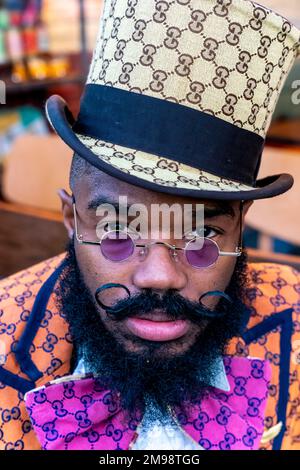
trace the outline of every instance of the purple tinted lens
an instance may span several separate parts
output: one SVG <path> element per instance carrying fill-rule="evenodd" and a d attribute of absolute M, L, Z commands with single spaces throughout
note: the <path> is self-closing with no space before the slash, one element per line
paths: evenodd
<path fill-rule="evenodd" d="M 134 245 L 133 241 L 129 235 L 124 236 L 124 232 L 120 237 L 119 232 L 114 232 L 113 234 L 111 233 L 102 239 L 101 246 L 101 251 L 104 257 L 112 261 L 121 261 L 125 260 L 130 257 L 133 253 L 134 249 Z"/>
<path fill-rule="evenodd" d="M 197 250 L 197 240 L 193 241 L 188 244 L 188 249 L 185 250 L 186 257 L 188 262 L 195 267 L 207 267 L 215 263 L 218 258 L 219 254 L 219 250 L 217 245 L 212 240 L 208 239 L 204 239 L 203 245 Z"/>

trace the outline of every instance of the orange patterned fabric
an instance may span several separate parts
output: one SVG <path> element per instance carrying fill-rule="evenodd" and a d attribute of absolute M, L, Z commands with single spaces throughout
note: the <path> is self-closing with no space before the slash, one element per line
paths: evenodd
<path fill-rule="evenodd" d="M 0 286 L 0 450 L 17 449 L 35 450 L 40 449 L 40 445 L 32 429 L 23 401 L 25 391 L 42 385 L 53 379 L 69 374 L 72 351 L 72 342 L 66 320 L 61 312 L 57 311 L 55 303 L 55 288 L 52 292 L 41 315 L 36 335 L 33 339 L 29 350 L 32 361 L 40 373 L 40 377 L 34 381 L 26 374 L 26 358 L 15 354 L 27 324 L 31 322 L 30 316 L 40 289 L 51 276 L 64 258 L 62 254 L 1 281 Z M 234 339 L 230 344 L 227 353 L 242 356 L 250 355 L 269 360 L 272 367 L 272 377 L 265 421 L 265 428 L 270 430 L 279 422 L 284 421 L 282 434 L 261 445 L 261 449 L 300 449 L 300 392 L 299 388 L 300 372 L 300 299 L 300 276 L 298 272 L 289 267 L 275 264 L 249 264 L 249 285 L 245 301 L 252 311 L 246 334 L 241 338 Z"/>
<path fill-rule="evenodd" d="M 41 263 L 35 266 L 1 281 L 0 286 L 0 325 L 1 363 L 3 368 L 21 377 L 28 379 L 22 372 L 13 352 L 14 346 L 20 337 L 28 320 L 34 301 L 41 286 L 58 265 L 63 256 L 59 256 Z M 69 373 L 72 344 L 68 330 L 68 326 L 65 320 L 55 307 L 54 297 L 51 297 L 44 316 L 37 334 L 31 347 L 32 358 L 44 375 L 34 386 L 39 386 L 51 380 Z M 31 429 L 31 424 L 26 412 L 23 399 L 24 394 L 0 381 L 0 449 L 4 450 L 15 449 L 40 449 L 40 445 Z"/>
<path fill-rule="evenodd" d="M 283 376 L 284 371 L 283 356 L 286 356 L 289 373 L 287 377 L 287 388 L 286 431 L 283 438 L 281 449 L 300 450 L 300 276 L 298 271 L 287 266 L 276 264 L 249 264 L 250 283 L 247 293 L 247 303 L 251 309 L 251 315 L 247 329 L 261 329 L 263 322 L 269 321 L 270 325 L 266 325 L 266 331 L 248 344 L 241 338 L 232 341 L 228 353 L 245 356 L 250 355 L 269 360 L 272 366 L 272 376 L 266 413 L 265 424 L 266 430 L 279 423 L 277 414 L 280 388 L 284 386 L 282 376 L 280 381 L 280 372 Z M 284 322 L 289 317 L 288 310 L 292 309 L 290 317 L 292 333 L 290 339 L 284 336 L 287 326 Z M 273 328 L 271 320 L 278 316 L 283 311 L 282 320 Z M 266 445 L 261 446 L 265 449 L 272 449 L 273 440 Z"/>

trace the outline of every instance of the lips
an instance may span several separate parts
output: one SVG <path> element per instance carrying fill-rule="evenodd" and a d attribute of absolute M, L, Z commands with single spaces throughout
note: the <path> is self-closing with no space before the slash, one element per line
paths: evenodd
<path fill-rule="evenodd" d="M 129 331 L 140 338 L 153 341 L 171 341 L 179 338 L 186 334 L 190 326 L 190 322 L 187 320 L 177 320 L 173 321 L 168 319 L 165 314 L 159 312 L 155 313 L 152 312 L 152 315 L 131 318 L 125 319 L 125 324 Z"/>

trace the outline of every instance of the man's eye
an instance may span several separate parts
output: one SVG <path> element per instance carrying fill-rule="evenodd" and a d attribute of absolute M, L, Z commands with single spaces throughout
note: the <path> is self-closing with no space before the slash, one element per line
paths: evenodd
<path fill-rule="evenodd" d="M 197 228 L 187 234 L 186 233 L 186 238 L 191 239 L 197 237 L 212 238 L 222 233 L 221 231 L 209 226 L 204 226 L 204 228 Z"/>
<path fill-rule="evenodd" d="M 126 225 L 119 222 L 116 222 L 112 223 L 107 223 L 103 226 L 103 230 L 107 232 L 112 231 L 125 231 L 126 229 Z"/>
<path fill-rule="evenodd" d="M 133 238 L 139 239 L 139 233 L 133 230 L 126 224 L 119 222 L 109 222 L 102 226 L 102 230 L 106 232 L 123 232 L 127 233 Z"/>

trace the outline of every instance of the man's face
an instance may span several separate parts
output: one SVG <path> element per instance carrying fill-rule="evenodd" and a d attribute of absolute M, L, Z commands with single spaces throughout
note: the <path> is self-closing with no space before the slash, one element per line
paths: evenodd
<path fill-rule="evenodd" d="M 182 296 L 191 301 L 198 301 L 199 297 L 206 292 L 217 290 L 224 291 L 230 280 L 236 263 L 236 258 L 229 256 L 220 256 L 215 266 L 199 269 L 192 267 L 181 255 L 178 262 L 175 262 L 166 246 L 155 245 L 151 247 L 146 257 L 133 256 L 127 260 L 116 263 L 105 258 L 97 245 L 76 245 L 76 257 L 86 285 L 93 294 L 100 285 L 113 282 L 125 285 L 133 295 L 144 289 L 151 289 L 161 295 L 170 289 L 175 290 Z M 171 206 L 175 202 L 183 207 L 188 203 L 193 205 L 204 203 L 205 209 L 216 209 L 216 214 L 220 213 L 218 204 L 214 201 L 191 200 L 190 198 L 176 197 L 151 191 L 131 185 L 101 173 L 98 184 L 87 177 L 81 182 L 75 195 L 78 218 L 78 225 L 83 233 L 93 234 L 96 241 L 95 228 L 100 219 L 96 214 L 96 208 L 103 199 L 112 202 L 118 201 L 118 196 L 127 195 L 128 204 L 143 203 L 151 215 L 151 205 L 165 203 Z M 239 226 L 240 222 L 239 203 L 236 201 L 229 204 L 233 214 L 221 214 L 205 219 L 205 235 L 217 242 L 222 251 L 235 251 L 239 241 Z M 137 325 L 132 325 L 125 320 L 117 323 L 109 317 L 105 311 L 98 306 L 100 316 L 105 326 L 128 351 L 137 352 L 147 348 L 147 341 L 140 341 L 140 337 L 150 335 L 153 340 L 159 342 L 159 336 L 151 335 L 152 329 L 145 324 L 145 331 Z M 172 349 L 172 354 L 185 352 L 194 342 L 204 325 L 197 325 L 189 322 L 181 328 L 175 328 L 170 322 L 170 331 L 173 326 L 175 339 L 163 342 L 161 352 L 167 355 Z M 122 297 L 127 297 L 123 289 L 112 289 L 104 293 L 105 305 L 112 305 Z M 146 317 L 154 323 L 154 328 L 159 329 L 159 323 L 170 320 L 163 311 L 155 311 Z M 205 305 L 214 308 L 219 299 L 212 296 L 205 299 Z M 163 338 L 170 335 L 161 328 Z M 175 227 L 171 224 L 170 235 Z M 151 224 L 151 218 L 146 222 Z"/>
<path fill-rule="evenodd" d="M 201 364 L 201 358 L 208 363 L 214 352 L 206 349 L 216 349 L 215 356 L 222 350 L 225 340 L 236 327 L 230 319 L 229 325 L 221 320 L 212 321 L 205 318 L 194 319 L 193 315 L 188 313 L 193 311 L 193 306 L 199 305 L 199 299 L 203 294 L 213 291 L 224 291 L 233 279 L 237 261 L 235 257 L 221 256 L 213 266 L 199 269 L 191 266 L 184 257 L 180 256 L 177 262 L 173 259 L 167 247 L 162 245 L 153 245 L 145 256 L 140 256 L 136 253 L 126 261 L 114 262 L 107 259 L 102 255 L 99 245 L 81 245 L 74 241 L 77 270 L 81 277 L 73 282 L 81 285 L 81 293 L 87 292 L 90 300 L 85 299 L 89 306 L 80 313 L 79 299 L 69 295 L 64 308 L 70 311 L 70 323 L 77 324 L 79 316 L 86 317 L 86 323 L 79 326 L 73 335 L 78 336 L 80 342 L 86 342 L 86 349 L 91 349 L 91 356 L 98 356 L 110 363 L 111 369 L 119 360 L 120 370 L 125 366 L 121 362 L 124 358 L 143 359 L 136 368 L 136 378 L 143 364 L 151 362 L 153 374 L 156 367 L 162 377 L 165 373 L 164 368 L 166 364 L 174 365 L 173 378 L 171 376 L 168 390 L 172 390 L 177 397 L 176 386 L 186 373 L 185 382 L 192 382 L 194 372 Z M 230 202 L 225 212 L 216 201 L 185 198 L 154 192 L 122 182 L 101 172 L 97 172 L 97 176 L 83 177 L 74 189 L 77 211 L 79 232 L 90 239 L 99 221 L 95 209 L 99 201 L 118 201 L 119 196 L 127 196 L 128 205 L 141 202 L 150 210 L 152 204 L 199 204 L 203 203 L 208 216 L 204 222 L 205 236 L 216 241 L 222 251 L 234 252 L 239 243 L 240 221 L 239 202 Z M 94 294 L 100 286 L 109 283 L 117 283 L 126 286 L 133 297 L 147 292 L 156 295 L 156 301 L 143 304 L 139 303 L 129 306 L 121 320 L 109 314 L 94 301 Z M 71 197 L 61 191 L 65 224 L 72 239 L 74 235 L 74 222 Z M 127 298 L 126 292 L 121 288 L 105 290 L 103 299 L 105 305 L 113 306 L 121 299 Z M 214 312 L 220 301 L 219 296 L 208 296 L 203 299 L 204 306 Z M 150 386 L 143 383 L 150 377 L 141 372 L 140 387 L 149 390 Z M 104 343 L 115 350 L 109 358 L 103 351 Z M 97 337 L 92 346 L 92 339 L 80 333 L 85 328 L 90 328 L 89 336 Z M 178 295 L 183 304 L 180 309 L 173 294 Z M 230 311 L 234 314 L 236 308 L 236 317 L 242 313 L 238 308 L 233 306 Z M 170 228 L 171 239 L 163 241 L 176 244 Z M 93 316 L 94 331 L 91 327 L 88 315 Z M 189 372 L 185 373 L 184 368 L 188 361 Z M 165 383 L 171 374 L 167 373 Z M 244 210 L 243 217 L 248 207 L 249 203 Z M 217 352 L 219 340 L 221 347 Z M 130 377 L 130 370 L 125 379 Z M 236 287 L 236 279 L 232 288 Z M 76 319 L 74 311 L 78 311 Z M 97 359 L 93 361 L 96 367 Z"/>

